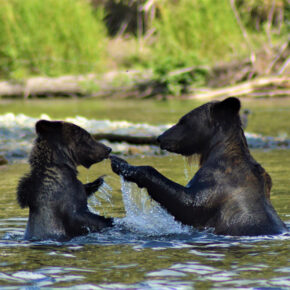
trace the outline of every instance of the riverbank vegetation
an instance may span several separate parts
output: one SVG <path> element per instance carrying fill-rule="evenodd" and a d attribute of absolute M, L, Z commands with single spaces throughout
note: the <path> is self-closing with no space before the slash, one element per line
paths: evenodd
<path fill-rule="evenodd" d="M 76 82 L 79 90 L 72 93 L 69 89 L 67 94 L 89 94 L 105 96 L 110 95 L 112 90 L 125 88 L 125 95 L 140 95 L 146 97 L 153 95 L 167 96 L 188 93 L 193 94 L 196 88 L 228 86 L 255 78 L 274 75 L 283 76 L 289 68 L 289 42 L 287 36 L 289 29 L 289 7 L 287 0 L 198 0 L 164 0 L 160 1 L 148 0 L 61 0 L 49 0 L 45 1 L 31 0 L 0 0 L 0 79 L 22 86 L 30 77 L 57 77 L 65 75 L 91 75 Z M 30 97 L 31 90 L 24 88 L 11 95 Z M 282 95 L 287 94 L 290 85 L 283 82 Z M 6 94 L 1 92 L 1 86 L 11 91 L 3 81 L 0 85 L 0 96 Z M 42 91 L 34 95 L 46 95 Z M 275 89 L 282 90 L 279 84 Z M 57 94 L 64 94 L 61 89 Z M 274 83 L 271 78 L 270 86 Z"/>

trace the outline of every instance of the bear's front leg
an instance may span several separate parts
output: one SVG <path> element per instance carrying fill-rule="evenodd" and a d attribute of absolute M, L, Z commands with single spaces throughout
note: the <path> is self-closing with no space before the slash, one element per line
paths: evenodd
<path fill-rule="evenodd" d="M 91 196 L 93 194 L 101 187 L 104 182 L 104 176 L 102 176 L 98 178 L 94 181 L 90 183 L 84 184 L 84 186 L 87 197 Z"/>

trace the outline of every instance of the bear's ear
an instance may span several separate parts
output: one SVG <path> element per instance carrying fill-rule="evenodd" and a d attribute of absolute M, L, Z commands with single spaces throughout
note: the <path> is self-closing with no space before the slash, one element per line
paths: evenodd
<path fill-rule="evenodd" d="M 46 138 L 49 136 L 53 136 L 57 134 L 57 132 L 61 129 L 62 123 L 63 122 L 57 121 L 53 121 L 41 120 L 37 122 L 35 126 L 36 132 L 38 136 Z"/>
<path fill-rule="evenodd" d="M 219 115 L 220 114 L 225 115 L 223 114 L 231 115 L 233 116 L 238 114 L 241 107 L 241 104 L 238 98 L 232 97 L 230 97 L 218 103 L 215 103 L 214 108 L 214 112 Z"/>

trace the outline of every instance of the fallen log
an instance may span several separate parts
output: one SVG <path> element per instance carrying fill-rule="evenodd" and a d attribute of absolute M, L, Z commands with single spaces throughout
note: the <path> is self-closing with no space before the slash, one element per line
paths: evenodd
<path fill-rule="evenodd" d="M 62 76 L 57 78 L 41 77 L 34 77 L 20 82 L 10 81 L 0 81 L 0 97 L 22 96 L 27 99 L 30 96 L 54 96 L 59 95 L 63 96 L 78 95 L 84 96 L 88 95 L 101 96 L 99 97 L 110 96 L 127 97 L 132 96 L 140 98 L 157 95 L 162 93 L 162 88 L 156 88 L 156 82 L 152 81 L 153 75 L 151 71 L 144 72 L 132 71 L 127 72 L 114 72 L 108 73 L 101 77 L 97 75 L 93 74 L 74 76 Z M 258 78 L 234 85 L 215 89 L 206 88 L 204 89 L 196 88 L 193 86 L 188 88 L 189 94 L 187 98 L 208 99 L 230 96 L 246 96 L 255 93 L 262 95 L 261 90 L 265 91 L 265 96 L 272 96 L 275 90 L 279 91 L 278 96 L 289 95 L 290 84 L 290 78 L 287 76 L 277 76 Z M 129 80 L 125 86 L 120 80 L 120 85 L 114 84 L 114 80 L 122 79 L 125 75 Z M 183 73 L 194 68 L 193 67 L 168 73 L 174 75 Z"/>
<path fill-rule="evenodd" d="M 114 143 L 117 142 L 125 142 L 129 144 L 140 145 L 158 145 L 157 139 L 155 136 L 149 137 L 151 136 L 136 136 L 124 135 L 109 133 L 101 133 L 97 134 L 92 134 L 93 137 L 97 140 L 107 140 Z"/>
<path fill-rule="evenodd" d="M 275 89 L 278 93 L 279 91 L 279 95 L 290 96 L 290 77 L 288 76 L 279 77 L 280 76 L 269 77 L 259 78 L 247 81 L 242 83 L 227 87 L 216 89 L 207 89 L 203 90 L 194 88 L 191 89 L 191 95 L 186 98 L 191 99 L 212 99 L 220 97 L 225 97 L 234 96 L 238 97 L 241 96 L 245 96 L 253 94 L 258 94 L 259 96 L 266 95 L 264 96 L 271 95 L 275 95 Z M 283 90 L 279 89 L 283 87 Z M 272 91 L 274 94 L 271 94 Z"/>
<path fill-rule="evenodd" d="M 73 94 L 79 94 L 84 91 L 80 84 L 83 81 L 92 79 L 89 75 L 85 78 L 82 76 L 63 76 L 58 78 L 40 77 L 35 77 L 18 83 L 14 81 L 0 81 L 0 96 L 22 96 L 26 98 L 31 95 L 53 95 L 62 94 L 66 95 Z"/>
<path fill-rule="evenodd" d="M 69 75 L 52 78 L 53 77 L 33 77 L 26 80 L 18 81 L 0 81 L 0 96 L 10 97 L 13 96 L 20 96 L 27 98 L 30 96 L 40 96 L 61 95 L 65 96 L 70 95 L 79 95 L 84 96 L 93 93 L 99 95 L 99 94 L 108 95 L 112 91 L 125 90 L 129 91 L 136 88 L 135 87 L 139 83 L 148 82 L 152 77 L 152 71 L 141 72 L 133 70 L 129 71 L 113 71 L 101 76 L 96 74 L 76 75 Z M 126 78 L 128 78 L 129 85 L 125 86 L 121 84 L 121 80 L 119 86 L 114 85 L 114 81 Z"/>

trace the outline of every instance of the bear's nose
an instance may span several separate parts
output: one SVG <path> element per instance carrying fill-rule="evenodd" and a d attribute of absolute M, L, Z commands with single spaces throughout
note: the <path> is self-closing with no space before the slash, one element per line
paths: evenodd
<path fill-rule="evenodd" d="M 160 138 L 161 139 L 160 137 L 162 136 L 158 136 L 156 140 L 157 140 L 158 144 L 159 143 L 161 142 Z"/>

